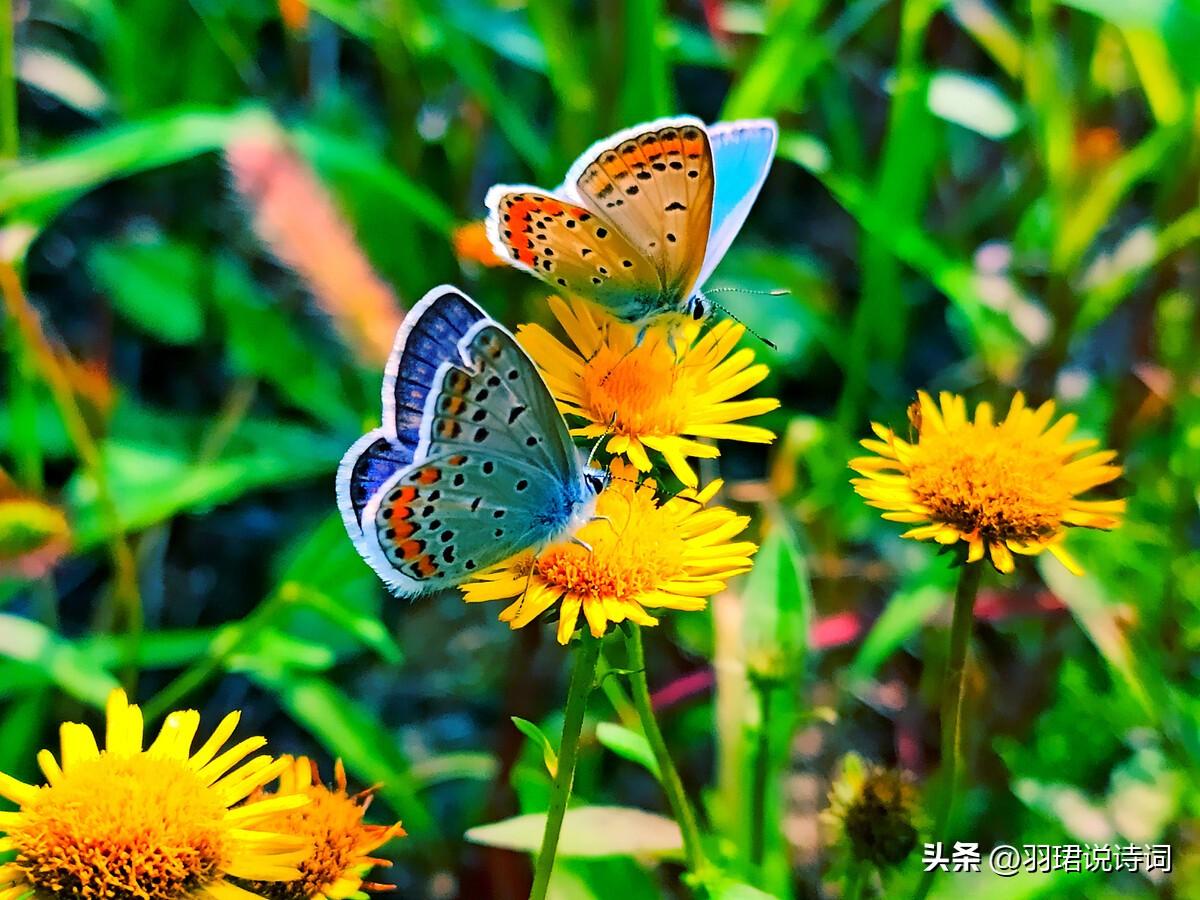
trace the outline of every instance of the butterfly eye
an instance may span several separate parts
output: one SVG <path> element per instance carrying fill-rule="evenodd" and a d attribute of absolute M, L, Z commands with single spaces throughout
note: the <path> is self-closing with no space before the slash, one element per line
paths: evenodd
<path fill-rule="evenodd" d="M 689 311 L 694 321 L 701 321 L 708 317 L 709 311 L 708 305 L 704 298 L 699 296 L 694 296 L 689 302 Z"/>
<path fill-rule="evenodd" d="M 585 476 L 586 483 L 593 493 L 598 494 L 602 492 L 607 486 L 608 478 L 606 473 L 598 473 L 587 472 Z"/>

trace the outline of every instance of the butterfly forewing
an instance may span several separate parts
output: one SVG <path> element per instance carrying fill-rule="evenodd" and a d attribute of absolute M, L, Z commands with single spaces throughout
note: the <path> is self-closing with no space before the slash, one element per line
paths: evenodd
<path fill-rule="evenodd" d="M 658 292 L 660 278 L 653 264 L 605 216 L 578 204 L 534 189 L 507 188 L 502 186 L 489 193 L 489 227 L 495 248 L 515 266 L 531 272 L 551 286 L 595 299 L 609 306 L 618 306 L 629 294 Z"/>
<path fill-rule="evenodd" d="M 705 255 L 711 222 L 714 188 L 713 156 L 704 127 L 697 121 L 685 119 L 630 136 L 610 147 L 601 149 L 579 174 L 573 186 L 582 201 L 607 216 L 628 241 L 650 259 L 658 273 L 664 299 L 671 298 L 680 306 L 695 289 Z"/>

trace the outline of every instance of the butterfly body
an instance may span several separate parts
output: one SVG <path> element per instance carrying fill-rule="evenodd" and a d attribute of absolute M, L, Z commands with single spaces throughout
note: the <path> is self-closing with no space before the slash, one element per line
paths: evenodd
<path fill-rule="evenodd" d="M 675 117 L 630 128 L 591 146 L 572 166 L 563 185 L 554 192 L 527 186 L 496 185 L 487 194 L 489 236 L 498 255 L 551 285 L 594 300 L 620 321 L 643 324 L 668 322 L 672 318 L 704 319 L 709 309 L 700 288 L 727 251 L 765 180 L 777 139 L 777 126 L 771 120 L 749 120 L 708 126 L 693 117 Z"/>
<path fill-rule="evenodd" d="M 417 595 L 462 583 L 473 574 L 520 552 L 535 549 L 576 530 L 591 518 L 601 479 L 583 463 L 548 390 L 529 358 L 510 334 L 459 291 L 445 285 L 430 292 L 407 316 L 386 369 L 383 392 L 384 424 L 354 443 L 344 458 L 337 477 L 338 499 L 347 531 L 363 558 L 397 594 Z"/>

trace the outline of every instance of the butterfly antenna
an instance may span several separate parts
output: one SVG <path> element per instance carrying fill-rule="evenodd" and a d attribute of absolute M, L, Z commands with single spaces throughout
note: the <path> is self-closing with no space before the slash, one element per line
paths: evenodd
<path fill-rule="evenodd" d="M 595 455 L 603 444 L 612 434 L 615 429 L 615 423 L 619 412 L 614 410 L 613 414 L 609 422 L 603 435 L 595 441 L 589 453 L 587 460 L 587 464 L 589 468 L 594 460 Z"/>
<path fill-rule="evenodd" d="M 791 295 L 791 291 L 787 289 L 779 289 L 763 291 L 730 287 L 710 289 L 704 292 L 706 299 L 715 293 L 735 292 L 739 293 L 772 296 L 778 296 Z M 777 350 L 777 345 L 772 341 L 756 331 L 735 315 L 726 307 L 710 299 L 711 305 L 729 318 L 740 324 L 751 334 L 772 349 Z"/>
<path fill-rule="evenodd" d="M 699 506 L 703 506 L 703 503 L 694 497 L 684 496 L 682 491 L 670 492 L 660 491 L 661 495 L 668 500 L 673 499 L 679 499 L 686 502 L 691 502 Z M 639 486 L 643 483 L 635 479 L 627 478 L 610 474 L 609 477 L 612 480 L 626 482 Z M 689 490 L 689 488 L 685 488 L 682 490 Z"/>

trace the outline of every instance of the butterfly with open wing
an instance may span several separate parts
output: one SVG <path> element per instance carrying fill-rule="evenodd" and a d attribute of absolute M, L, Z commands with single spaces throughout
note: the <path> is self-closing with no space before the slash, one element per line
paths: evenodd
<path fill-rule="evenodd" d="M 622 131 L 593 145 L 572 165 L 562 186 L 554 191 L 519 185 L 495 185 L 486 196 L 488 235 L 498 255 L 551 285 L 595 301 L 620 321 L 645 325 L 666 319 L 705 319 L 711 308 L 700 289 L 721 261 L 743 224 L 767 176 L 779 136 L 774 120 L 742 120 L 706 126 L 696 118 L 684 116 L 657 120 Z"/>
<path fill-rule="evenodd" d="M 588 465 L 572 441 L 566 425 L 536 367 L 512 335 L 457 288 L 444 285 L 430 291 L 405 317 L 384 373 L 382 424 L 355 442 L 344 456 L 336 476 L 337 498 L 347 532 L 361 556 L 397 595 L 415 596 L 458 585 L 479 572 L 514 555 L 568 536 L 591 519 L 597 494 L 603 489 L 606 476 Z"/>

